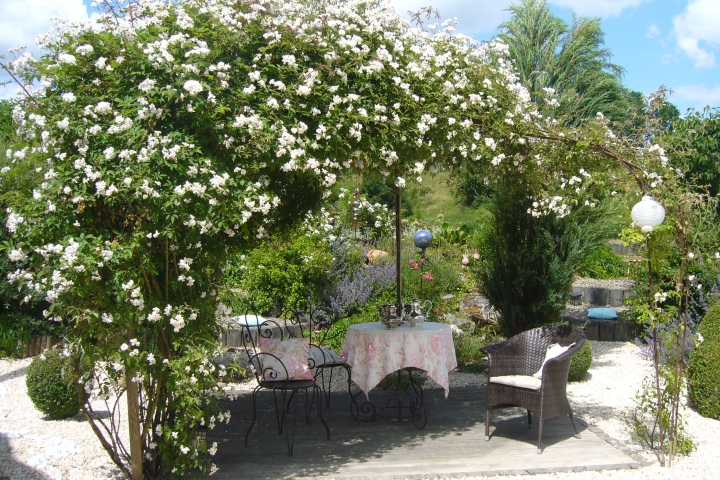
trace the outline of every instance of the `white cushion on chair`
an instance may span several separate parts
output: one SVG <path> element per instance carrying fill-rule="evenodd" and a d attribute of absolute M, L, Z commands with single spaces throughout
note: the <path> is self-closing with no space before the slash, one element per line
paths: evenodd
<path fill-rule="evenodd" d="M 508 375 L 504 376 L 490 377 L 490 383 L 501 384 L 516 387 L 538 390 L 541 388 L 541 380 L 532 376 L 520 375 Z"/>
<path fill-rule="evenodd" d="M 338 364 L 342 364 L 346 363 L 346 359 L 338 355 L 331 350 L 326 348 L 318 347 L 311 347 L 308 352 L 309 358 L 313 360 L 315 368 L 326 365 Z"/>
<path fill-rule="evenodd" d="M 545 359 L 539 370 L 532 376 L 539 379 L 542 377 L 542 370 L 545 364 L 550 360 L 560 355 L 566 351 L 571 347 L 575 345 L 575 341 L 573 343 L 567 346 L 562 346 L 556 343 L 548 345 Z"/>

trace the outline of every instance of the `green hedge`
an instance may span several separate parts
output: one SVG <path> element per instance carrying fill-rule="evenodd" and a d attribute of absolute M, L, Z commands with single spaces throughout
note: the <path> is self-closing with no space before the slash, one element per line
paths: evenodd
<path fill-rule="evenodd" d="M 25 349 L 25 345 L 33 335 L 42 335 L 58 337 L 62 335 L 61 325 L 59 323 L 43 319 L 40 315 L 33 312 L 29 312 L 16 310 L 0 310 L 0 356 L 18 357 L 22 355 Z"/>
<path fill-rule="evenodd" d="M 707 418 L 720 419 L 720 303 L 716 303 L 708 311 L 699 325 L 697 342 L 691 353 L 688 370 L 689 392 L 690 400 L 695 403 L 700 414 Z"/>

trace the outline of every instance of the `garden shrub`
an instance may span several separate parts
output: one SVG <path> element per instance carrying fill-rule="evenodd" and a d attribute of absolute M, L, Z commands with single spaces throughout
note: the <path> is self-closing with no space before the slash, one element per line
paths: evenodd
<path fill-rule="evenodd" d="M 333 324 L 326 338 L 325 346 L 326 346 L 336 352 L 340 352 L 343 343 L 348 329 L 352 325 L 361 323 L 374 322 L 379 321 L 379 317 L 375 306 L 367 306 L 359 312 L 351 316 L 339 320 Z"/>
<path fill-rule="evenodd" d="M 433 248 L 427 252 L 424 262 L 416 248 L 410 249 L 403 247 L 401 268 L 403 301 L 407 302 L 416 297 L 422 300 L 430 300 L 435 307 L 441 305 L 443 296 L 449 293 L 454 293 L 463 287 L 463 282 L 459 273 L 460 256 L 448 258 L 444 255 L 443 248 Z"/>
<path fill-rule="evenodd" d="M 8 275 L 25 266 L 22 262 L 13 262 L 9 256 L 13 245 L 12 236 L 6 228 L 0 228 L 0 356 L 4 355 L 14 357 L 22 354 L 25 345 L 32 335 L 60 336 L 61 328 L 60 323 L 42 319 L 41 311 L 48 306 L 36 292 L 28 294 L 19 290 L 17 286 L 8 281 Z M 1 199 L 11 194 L 13 188 L 22 189 L 25 185 L 22 179 L 12 178 L 0 182 L 0 225 L 5 225 L 8 218 L 8 203 Z M 3 131 L 6 126 L 3 118 L 4 110 L 10 103 L 0 100 L 0 146 L 2 146 Z"/>
<path fill-rule="evenodd" d="M 715 303 L 703 318 L 698 329 L 698 340 L 691 353 L 688 367 L 689 395 L 691 400 L 695 403 L 700 414 L 709 418 L 720 419 L 720 303 Z"/>
<path fill-rule="evenodd" d="M 327 291 L 325 297 L 329 303 L 329 307 L 334 318 L 342 318 L 352 314 L 363 308 L 372 300 L 377 298 L 382 292 L 386 291 L 395 284 L 395 267 L 390 261 L 381 261 L 367 266 L 356 266 L 353 271 L 338 279 L 331 289 Z"/>
<path fill-rule="evenodd" d="M 15 356 L 21 355 L 24 350 L 26 344 L 32 335 L 61 336 L 61 325 L 58 323 L 42 319 L 39 314 L 34 314 L 31 312 L 12 310 L 0 311 L 0 355 Z"/>
<path fill-rule="evenodd" d="M 581 381 L 587 373 L 592 363 L 592 348 L 589 341 L 585 341 L 585 342 L 579 351 L 572 357 L 569 373 L 569 381 L 573 382 L 576 381 Z"/>
<path fill-rule="evenodd" d="M 321 304 L 317 306 L 333 319 L 337 319 L 347 317 L 360 311 L 369 303 L 376 302 L 381 295 L 389 290 L 395 283 L 395 264 L 386 258 L 366 265 L 367 259 L 367 247 L 362 243 L 349 238 L 342 234 L 328 245 L 332 256 L 332 262 L 326 274 L 325 289 L 322 293 Z"/>
<path fill-rule="evenodd" d="M 564 308 L 571 289 L 575 270 L 615 229 L 613 223 L 608 221 L 607 210 L 601 206 L 583 206 L 567 214 L 533 215 L 533 201 L 528 196 L 528 187 L 522 180 L 528 179 L 509 176 L 502 180 L 492 203 L 493 218 L 481 237 L 478 249 L 483 255 L 478 267 L 474 269 L 482 289 L 491 303 L 501 314 L 500 326 L 503 334 L 508 338 L 526 330 L 560 320 L 560 311 Z"/>
<path fill-rule="evenodd" d="M 586 259 L 576 272 L 576 274 L 582 277 L 587 277 L 599 279 L 609 279 L 622 277 L 627 275 L 628 267 L 621 257 L 612 252 L 612 248 L 608 245 L 602 245 Z"/>
<path fill-rule="evenodd" d="M 62 349 L 51 349 L 33 359 L 27 370 L 26 384 L 28 391 L 28 395 L 36 408 L 47 415 L 52 419 L 61 419 L 71 417 L 77 414 L 80 409 L 79 395 L 75 378 L 71 376 L 73 359 L 62 356 Z"/>
<path fill-rule="evenodd" d="M 453 339 L 458 366 L 463 366 L 480 361 L 485 356 L 479 349 L 488 344 L 482 338 L 474 335 L 453 333 Z"/>
<path fill-rule="evenodd" d="M 440 245 L 450 244 L 453 245 L 465 245 L 470 237 L 472 232 L 471 228 L 465 224 L 458 226 L 451 225 L 449 222 L 444 222 L 439 226 L 434 227 L 432 232 L 435 241 Z"/>
<path fill-rule="evenodd" d="M 324 288 L 332 260 L 328 245 L 323 242 L 318 242 L 311 238 L 295 234 L 288 240 L 277 239 L 251 251 L 241 260 L 241 277 L 237 287 L 246 294 L 259 313 L 269 312 L 275 307 L 279 307 L 278 312 L 284 309 L 305 308 L 308 296 L 313 296 Z"/>

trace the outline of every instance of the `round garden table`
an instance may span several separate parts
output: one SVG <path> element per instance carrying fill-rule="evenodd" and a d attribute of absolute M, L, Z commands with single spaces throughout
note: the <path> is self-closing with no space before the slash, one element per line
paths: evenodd
<path fill-rule="evenodd" d="M 388 415 L 402 419 L 403 409 L 409 409 L 413 421 L 418 428 L 423 428 L 426 421 L 422 388 L 412 377 L 412 369 L 424 370 L 430 378 L 444 388 L 446 398 L 449 393 L 449 372 L 457 367 L 457 363 L 452 336 L 452 331 L 449 325 L 430 322 L 425 322 L 418 327 L 411 327 L 405 323 L 390 331 L 380 321 L 349 326 L 340 354 L 346 358 L 352 370 L 351 378 L 368 400 L 361 405 L 356 402 L 358 394 L 353 397 L 351 408 L 354 417 L 360 420 L 368 420 Z M 398 398 L 379 408 L 370 402 L 369 393 L 385 376 L 398 371 L 398 385 L 400 385 L 400 376 L 403 371 L 407 372 L 414 395 L 408 405 L 403 406 L 400 387 L 398 390 Z"/>

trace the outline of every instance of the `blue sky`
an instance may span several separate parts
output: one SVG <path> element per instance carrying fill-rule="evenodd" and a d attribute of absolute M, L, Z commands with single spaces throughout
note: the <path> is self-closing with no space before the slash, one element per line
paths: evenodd
<path fill-rule="evenodd" d="M 548 0 L 548 5 L 554 14 L 571 24 L 574 11 L 577 15 L 600 17 L 606 45 L 613 52 L 613 62 L 622 66 L 626 71 L 623 83 L 629 88 L 649 95 L 663 85 L 673 91 L 670 99 L 684 114 L 688 108 L 700 110 L 706 106 L 720 107 L 720 0 Z M 422 6 L 435 3 L 443 18 L 459 18 L 458 31 L 485 41 L 498 33 L 497 26 L 509 18 L 508 7 L 513 0 L 390 0 L 398 12 L 415 11 Z"/>
<path fill-rule="evenodd" d="M 670 100 L 684 113 L 688 108 L 701 109 L 706 106 L 720 107 L 720 0 L 548 0 L 548 5 L 556 15 L 570 23 L 574 12 L 580 15 L 601 17 L 602 27 L 606 34 L 606 44 L 613 53 L 613 61 L 626 69 L 624 83 L 629 88 L 647 94 L 657 90 L 662 84 L 673 91 Z M 0 54 L 8 58 L 8 48 L 22 45 L 33 47 L 35 35 L 46 32 L 50 26 L 49 17 L 57 17 L 80 21 L 88 19 L 92 11 L 90 7 L 91 0 L 0 0 Z M 508 7 L 514 0 L 389 0 L 400 14 L 433 3 L 445 18 L 459 18 L 458 31 L 482 40 L 488 40 L 497 33 L 497 26 L 509 17 Z M 0 98 L 9 98 L 17 89 L 13 87 L 0 88 Z"/>

